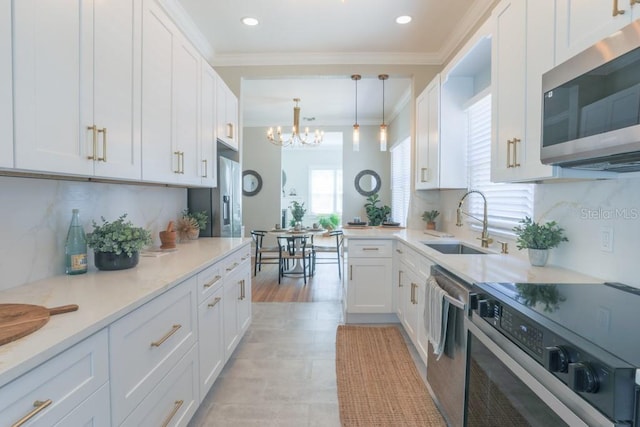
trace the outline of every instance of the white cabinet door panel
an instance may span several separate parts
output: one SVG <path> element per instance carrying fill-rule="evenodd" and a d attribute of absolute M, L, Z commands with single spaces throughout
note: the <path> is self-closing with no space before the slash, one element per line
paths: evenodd
<path fill-rule="evenodd" d="M 348 305 L 347 309 L 348 313 L 392 313 L 392 260 L 389 258 L 352 258 L 349 262 L 349 271 L 347 295 Z"/>
<path fill-rule="evenodd" d="M 11 2 L 6 1 L 0 3 L 0 134 L 2 137 L 0 140 L 0 168 L 11 168 L 14 166 L 13 157 L 13 121 L 12 88 L 12 75 L 11 14 Z"/>
<path fill-rule="evenodd" d="M 200 135 L 200 168 L 201 184 L 208 187 L 217 187 L 216 165 L 217 147 L 215 135 L 215 92 L 216 76 L 215 71 L 202 60 L 201 89 Z"/>
<path fill-rule="evenodd" d="M 61 3 L 54 1 L 21 0 L 14 3 L 14 103 L 16 168 L 30 170 L 45 171 L 77 175 L 90 175 L 93 171 L 93 162 L 87 159 L 87 145 L 91 146 L 91 133 L 83 125 L 90 122 L 90 112 L 81 107 L 81 101 L 90 90 L 91 68 L 91 59 L 81 55 L 80 48 L 92 43 L 92 7 L 79 0 Z"/>

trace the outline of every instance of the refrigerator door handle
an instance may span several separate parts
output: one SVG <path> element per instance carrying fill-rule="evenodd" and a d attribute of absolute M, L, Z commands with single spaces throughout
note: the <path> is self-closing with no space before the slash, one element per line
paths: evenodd
<path fill-rule="evenodd" d="M 222 199 L 223 199 L 223 206 L 222 210 L 223 216 L 223 225 L 229 225 L 230 223 L 230 196 L 226 195 L 224 195 Z"/>

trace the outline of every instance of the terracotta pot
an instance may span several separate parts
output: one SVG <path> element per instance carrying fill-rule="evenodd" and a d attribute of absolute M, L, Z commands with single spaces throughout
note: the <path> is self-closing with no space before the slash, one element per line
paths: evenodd
<path fill-rule="evenodd" d="M 160 232 L 159 235 L 162 245 L 161 244 L 161 249 L 172 249 L 176 247 L 176 241 L 177 235 L 176 231 L 169 231 L 165 230 Z"/>
<path fill-rule="evenodd" d="M 135 267 L 138 263 L 139 259 L 139 252 L 133 252 L 130 258 L 126 253 L 116 254 L 112 252 L 94 252 L 94 262 L 97 269 L 109 271 L 127 269 Z"/>
<path fill-rule="evenodd" d="M 435 230 L 436 228 L 436 223 L 434 222 L 427 222 L 426 226 L 427 230 Z"/>

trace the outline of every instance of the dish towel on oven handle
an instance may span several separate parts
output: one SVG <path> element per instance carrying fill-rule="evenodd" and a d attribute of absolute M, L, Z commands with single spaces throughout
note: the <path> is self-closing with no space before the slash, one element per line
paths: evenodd
<path fill-rule="evenodd" d="M 435 357 L 438 361 L 444 351 L 446 343 L 449 303 L 445 296 L 447 292 L 439 286 L 435 277 L 431 276 L 427 279 L 425 296 L 424 323 L 428 341 L 433 345 Z"/>

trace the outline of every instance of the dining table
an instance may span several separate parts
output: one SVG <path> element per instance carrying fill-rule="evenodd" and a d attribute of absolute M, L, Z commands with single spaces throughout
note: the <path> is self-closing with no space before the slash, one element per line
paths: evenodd
<path fill-rule="evenodd" d="M 294 246 L 294 251 L 300 251 L 301 238 L 307 237 L 312 244 L 314 235 L 321 235 L 327 232 L 327 230 L 323 228 L 303 228 L 299 230 L 292 228 L 274 228 L 268 231 L 268 232 L 277 236 L 278 237 L 286 237 L 292 241 Z M 283 273 L 287 274 L 303 274 L 304 268 L 301 259 L 296 259 L 294 265 Z"/>

